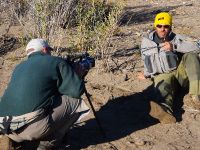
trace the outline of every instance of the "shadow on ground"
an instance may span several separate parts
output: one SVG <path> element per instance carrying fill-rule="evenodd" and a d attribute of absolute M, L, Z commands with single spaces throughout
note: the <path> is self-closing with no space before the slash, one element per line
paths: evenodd
<path fill-rule="evenodd" d="M 106 134 L 106 138 L 103 137 L 99 129 L 95 119 L 88 120 L 85 125 L 76 127 L 69 133 L 68 138 L 68 144 L 70 144 L 72 149 L 78 149 L 85 148 L 89 146 L 112 141 L 125 137 L 130 134 L 138 130 L 144 129 L 157 123 L 157 121 L 149 116 L 149 112 L 150 108 L 148 99 L 146 98 L 151 99 L 153 91 L 152 93 L 152 85 L 145 90 L 141 93 L 136 93 L 132 95 L 124 97 L 120 97 L 112 100 L 109 100 L 108 103 L 101 107 L 101 108 L 97 113 L 104 130 Z"/>
<path fill-rule="evenodd" d="M 172 6 L 156 7 L 155 7 L 151 5 L 143 5 L 145 6 L 129 7 L 125 7 L 124 12 L 122 15 L 122 16 L 118 23 L 121 26 L 126 25 L 139 24 L 137 23 L 143 24 L 148 22 L 152 22 L 153 21 L 156 14 L 163 11 L 168 12 L 171 10 L 172 10 L 181 6 L 182 5 Z M 140 8 L 140 10 L 136 10 L 139 8 Z"/>
<path fill-rule="evenodd" d="M 4 55 L 8 52 L 12 51 L 20 47 L 21 46 L 19 40 L 17 38 L 13 37 L 8 37 L 4 36 L 6 37 L 0 37 L 0 58 L 3 54 Z"/>
<path fill-rule="evenodd" d="M 95 119 L 88 120 L 83 126 L 78 126 L 72 129 L 68 135 L 68 139 L 67 144 L 70 144 L 70 149 L 75 150 L 81 149 L 93 145 L 104 143 L 108 143 L 122 138 L 127 136 L 136 131 L 141 130 L 158 123 L 158 121 L 150 116 L 149 115 L 150 108 L 149 101 L 156 98 L 153 89 L 153 84 L 140 93 L 136 93 L 132 95 L 124 97 L 123 96 L 112 100 L 109 100 L 108 103 L 101 107 L 100 111 L 97 111 L 97 115 L 103 127 L 105 134 L 106 132 L 106 137 L 103 137 L 98 127 L 97 123 Z M 181 121 L 182 119 L 181 117 L 184 112 L 181 110 L 183 97 L 179 96 L 176 101 L 174 107 L 176 107 L 175 115 L 177 119 L 177 121 Z"/>

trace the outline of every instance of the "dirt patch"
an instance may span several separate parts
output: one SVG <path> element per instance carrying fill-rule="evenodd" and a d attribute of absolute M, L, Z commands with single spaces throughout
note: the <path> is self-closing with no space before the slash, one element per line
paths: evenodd
<path fill-rule="evenodd" d="M 183 102 L 183 105 L 177 106 L 176 117 L 180 121 L 174 124 L 162 125 L 149 116 L 149 101 L 155 97 L 152 90 L 152 80 L 141 80 L 137 79 L 137 72 L 142 71 L 142 65 L 137 53 L 141 38 L 143 33 L 152 28 L 153 19 L 156 13 L 164 10 L 172 13 L 174 20 L 173 30 L 177 33 L 186 34 L 200 39 L 200 22 L 199 20 L 200 4 L 199 0 L 188 1 L 176 0 L 147 0 L 143 1 L 137 0 L 133 1 L 129 0 L 124 10 L 124 14 L 121 21 L 120 34 L 113 36 L 113 44 L 117 47 L 116 51 L 127 53 L 136 51 L 130 55 L 124 55 L 119 57 L 115 55 L 110 63 L 113 69 L 113 73 L 106 73 L 100 68 L 102 61 L 97 61 L 97 67 L 90 71 L 86 78 L 88 92 L 92 95 L 93 99 L 92 103 L 95 107 L 98 116 L 106 133 L 106 137 L 102 136 L 92 113 L 90 115 L 86 120 L 72 129 L 68 135 L 67 143 L 71 145 L 70 149 L 81 149 L 90 150 L 97 149 L 113 150 L 121 149 L 156 150 L 198 150 L 200 146 L 200 132 L 199 128 L 200 112 L 187 107 L 187 103 L 191 99 L 181 97 L 176 99 L 178 99 Z M 7 47 L 2 44 L 2 40 L 0 40 L 1 48 L 9 50 L 0 57 L 0 95 L 2 95 L 6 87 L 13 69 L 18 63 L 24 59 L 24 48 L 17 49 L 7 43 Z"/>

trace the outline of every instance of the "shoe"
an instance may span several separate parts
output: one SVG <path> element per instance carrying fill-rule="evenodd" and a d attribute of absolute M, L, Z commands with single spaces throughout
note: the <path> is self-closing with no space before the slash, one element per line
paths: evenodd
<path fill-rule="evenodd" d="M 12 140 L 10 139 L 6 136 L 1 136 L 0 139 L 0 150 L 11 150 L 12 148 Z"/>
<path fill-rule="evenodd" d="M 154 118 L 158 119 L 161 122 L 159 123 L 166 124 L 174 123 L 176 122 L 176 118 L 175 118 L 167 107 L 160 105 L 153 101 L 150 101 L 150 115 Z"/>

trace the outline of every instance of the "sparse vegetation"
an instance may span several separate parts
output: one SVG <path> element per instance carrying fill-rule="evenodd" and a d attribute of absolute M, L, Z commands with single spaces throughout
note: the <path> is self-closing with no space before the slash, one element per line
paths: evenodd
<path fill-rule="evenodd" d="M 118 15 L 119 19 L 122 23 L 119 28 L 116 23 L 113 30 L 114 32 L 107 36 L 105 44 L 106 49 L 101 49 L 95 44 L 97 40 L 88 39 L 83 37 L 96 37 L 102 34 L 96 30 L 87 28 L 90 33 L 97 33 L 98 35 L 93 34 L 90 36 L 88 32 L 81 33 L 79 25 L 80 21 L 76 20 L 78 16 L 76 11 L 78 7 L 77 2 L 86 4 L 82 7 L 88 6 L 82 11 L 85 11 L 93 6 L 90 0 L 84 0 L 74 1 L 73 2 L 69 16 L 61 19 L 55 33 L 50 35 L 50 41 L 52 45 L 59 48 L 55 53 L 68 49 L 73 50 L 81 50 L 82 47 L 97 52 L 106 59 L 99 60 L 96 68 L 90 70 L 86 77 L 86 84 L 88 91 L 92 96 L 95 108 L 109 139 L 102 139 L 92 112 L 86 121 L 69 132 L 67 140 L 65 144 L 70 145 L 70 149 L 96 150 L 103 149 L 140 149 L 145 150 L 154 149 L 158 150 L 163 149 L 188 149 L 197 150 L 200 146 L 199 142 L 200 132 L 199 128 L 200 116 L 200 111 L 192 109 L 187 106 L 192 102 L 188 95 L 183 99 L 184 104 L 182 108 L 175 113 L 179 122 L 175 124 L 166 125 L 162 125 L 151 118 L 148 114 L 150 110 L 148 100 L 155 100 L 153 97 L 152 84 L 152 80 L 138 80 L 138 72 L 143 71 L 143 65 L 139 56 L 134 54 L 138 54 L 142 34 L 153 27 L 153 19 L 156 13 L 162 10 L 169 11 L 173 16 L 174 23 L 173 30 L 177 33 L 185 34 L 200 39 L 200 24 L 199 20 L 200 4 L 199 0 L 186 1 L 176 0 L 171 1 L 161 0 L 130 0 L 126 2 L 126 6 L 123 10 L 123 15 Z M 37 36 L 38 32 L 31 32 L 35 30 L 30 22 L 37 24 L 30 16 L 30 10 L 29 5 L 24 5 L 22 10 L 17 11 L 20 5 L 17 5 L 16 14 L 23 10 L 24 14 L 19 14 L 19 18 L 23 24 L 21 26 L 26 30 L 18 35 L 19 27 L 22 32 L 18 19 L 13 15 L 8 16 L 8 9 L 11 13 L 11 7 L 15 8 L 13 5 L 9 5 L 10 0 L 0 0 L 1 3 L 0 8 L 1 13 L 0 18 L 1 35 L 7 35 L 0 37 L 0 95 L 2 95 L 8 84 L 12 72 L 16 65 L 25 59 L 24 48 L 20 48 L 18 41 L 20 36 L 21 42 L 25 46 L 29 37 Z M 110 7 L 108 12 L 113 8 L 113 4 L 106 2 L 103 6 Z M 104 72 L 107 65 L 114 73 Z M 9 31 L 5 34 L 8 28 L 8 22 L 11 22 Z M 75 43 L 74 41 L 81 38 L 86 39 Z M 106 66 L 97 70 L 102 64 L 103 61 Z M 123 0 L 108 0 L 118 3 Z M 118 11 L 120 13 L 122 6 L 120 3 Z M 95 3 L 104 1 L 96 0 Z M 15 3 L 20 0 L 12 0 Z M 103 19 L 101 25 L 106 22 Z M 110 52 L 113 58 L 108 56 Z M 106 50 L 101 54 L 101 50 Z M 181 98 L 176 103 L 183 100 Z M 0 143 L 0 148 L 4 148 Z M 145 143 L 143 146 L 139 143 Z"/>
<path fill-rule="evenodd" d="M 84 50 L 91 50 L 100 53 L 103 58 L 104 54 L 108 53 L 109 37 L 111 37 L 117 29 L 117 22 L 123 8 L 123 4 L 119 1 L 112 5 L 108 5 L 105 1 L 97 0 L 80 1 L 74 0 L 29 0 L 6 0 L 8 1 L 1 2 L 5 8 L 9 8 L 4 10 L 9 10 L 12 19 L 10 20 L 12 25 L 17 23 L 24 27 L 24 32 L 21 36 L 21 40 L 24 44 L 24 40 L 36 37 L 44 38 L 50 41 L 50 43 L 62 43 L 63 37 L 67 37 L 67 42 L 64 46 L 73 48 L 73 50 L 81 51 Z M 59 47 L 59 45 L 56 46 Z"/>

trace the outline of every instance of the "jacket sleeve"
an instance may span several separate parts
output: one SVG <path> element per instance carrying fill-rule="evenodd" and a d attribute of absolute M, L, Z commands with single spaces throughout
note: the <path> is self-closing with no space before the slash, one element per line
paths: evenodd
<path fill-rule="evenodd" d="M 141 47 L 141 56 L 144 66 L 144 73 L 145 77 L 151 77 L 151 74 L 147 71 L 149 67 L 153 69 L 152 71 L 158 70 L 155 67 L 155 65 L 151 66 L 153 64 L 151 63 L 156 63 L 156 61 L 154 57 L 158 50 L 157 45 L 156 43 L 150 40 L 146 37 L 145 36 L 142 38 Z M 155 62 L 150 62 L 149 63 L 150 59 L 146 59 L 147 57 L 150 58 L 150 57 L 154 59 L 152 60 Z"/>
<path fill-rule="evenodd" d="M 200 51 L 200 49 L 197 42 L 193 39 L 187 36 L 183 35 L 181 35 L 177 34 L 175 38 L 172 43 L 173 43 L 173 47 L 174 51 L 175 51 L 183 53 L 192 52 L 199 53 Z"/>
<path fill-rule="evenodd" d="M 84 85 L 84 84 L 83 80 L 79 78 L 79 77 L 74 71 L 70 65 L 66 62 L 61 62 L 60 64 L 59 62 L 57 69 L 59 78 L 57 83 L 58 89 L 59 92 L 64 95 L 67 95 L 74 98 L 80 98 L 83 93 Z"/>
<path fill-rule="evenodd" d="M 141 57 L 143 64 L 145 63 L 145 56 L 143 52 L 144 51 L 147 49 L 147 46 L 145 41 L 147 40 L 143 37 L 142 39 L 141 46 Z M 149 75 L 144 65 L 144 76 L 147 77 L 151 76 L 150 75 L 150 73 Z"/>

